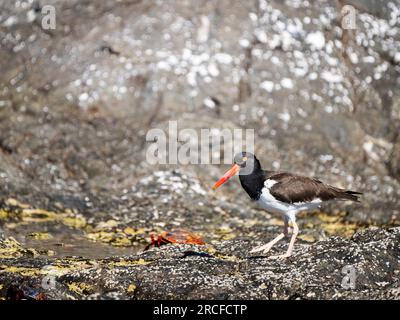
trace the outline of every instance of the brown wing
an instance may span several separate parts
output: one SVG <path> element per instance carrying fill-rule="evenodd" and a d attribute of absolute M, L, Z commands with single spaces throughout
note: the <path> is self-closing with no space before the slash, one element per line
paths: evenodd
<path fill-rule="evenodd" d="M 270 193 L 277 199 L 283 202 L 289 203 L 304 202 L 309 202 L 315 199 L 319 199 L 325 201 L 336 199 L 343 199 L 355 201 L 358 201 L 357 194 L 362 194 L 357 192 L 341 189 L 327 185 L 316 179 L 306 177 L 288 173 L 277 173 L 267 177 L 267 178 L 278 182 L 270 188 Z"/>

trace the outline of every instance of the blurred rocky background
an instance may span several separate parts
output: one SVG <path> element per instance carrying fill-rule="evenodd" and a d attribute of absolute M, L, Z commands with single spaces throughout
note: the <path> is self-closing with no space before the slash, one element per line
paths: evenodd
<path fill-rule="evenodd" d="M 316 259 L 314 253 L 320 242 L 347 257 L 346 248 L 362 243 L 357 254 L 370 256 L 368 245 L 376 237 L 386 244 L 388 264 L 371 265 L 345 260 L 366 272 L 359 292 L 344 293 L 345 297 L 393 297 L 398 295 L 398 231 L 361 231 L 370 227 L 388 228 L 400 223 L 400 1 L 357 0 L 327 1 L 277 1 L 251 0 L 189 1 L 123 0 L 117 1 L 71 0 L 21 1 L 1 1 L 0 29 L 0 296 L 9 296 L 27 280 L 31 288 L 43 275 L 43 265 L 72 264 L 59 259 L 73 259 L 75 268 L 62 270 L 63 286 L 53 297 L 82 298 L 90 294 L 95 298 L 153 298 L 156 285 L 163 287 L 162 278 L 169 274 L 180 284 L 179 271 L 171 272 L 177 262 L 173 249 L 154 248 L 159 283 L 146 282 L 140 276 L 152 262 L 137 258 L 151 234 L 178 228 L 185 228 L 201 235 L 206 243 L 217 248 L 207 249 L 216 265 L 230 255 L 222 274 L 209 275 L 207 265 L 188 263 L 187 268 L 201 268 L 206 276 L 223 277 L 224 281 L 210 280 L 204 289 L 188 287 L 180 292 L 165 288 L 172 297 L 252 297 L 249 292 L 239 296 L 236 289 L 249 283 L 257 284 L 255 298 L 313 298 L 342 296 L 335 291 L 312 293 L 296 289 L 301 278 L 288 278 L 286 291 L 263 290 L 282 281 L 274 277 L 268 285 L 248 273 L 263 272 L 246 262 L 246 252 L 238 253 L 226 244 L 237 241 L 236 248 L 248 249 L 266 241 L 280 230 L 281 220 L 253 206 L 234 178 L 216 193 L 210 192 L 210 187 L 227 167 L 218 165 L 151 165 L 146 160 L 146 134 L 152 127 L 167 130 L 169 121 L 178 120 L 178 128 L 203 129 L 255 129 L 255 152 L 265 168 L 295 172 L 316 177 L 330 184 L 364 192 L 362 204 L 336 203 L 300 218 L 302 245 L 317 269 L 330 259 L 328 255 Z M 78 269 L 84 265 L 99 270 L 102 259 L 109 258 L 106 277 L 120 285 L 112 295 L 84 284 L 90 275 Z M 349 4 L 356 9 L 356 29 L 343 29 L 342 7 Z M 56 15 L 56 29 L 42 28 L 43 8 L 47 5 L 54 6 Z M 128 268 L 128 273 L 114 274 L 115 258 L 129 256 L 118 268 Z M 127 283 L 130 268 L 139 268 L 139 278 Z M 160 272 L 164 262 L 162 254 L 170 255 L 165 272 Z M 187 255 L 185 259 L 208 259 L 206 255 Z M 284 268 L 287 262 L 270 262 L 277 268 Z M 320 277 L 328 276 L 334 271 L 326 269 Z M 342 291 L 340 280 L 331 285 Z M 338 278 L 343 264 L 336 263 Z M 72 281 L 68 275 L 79 272 Z M 277 249 L 284 250 L 287 244 L 283 243 Z M 120 293 L 126 288 L 133 294 Z"/>

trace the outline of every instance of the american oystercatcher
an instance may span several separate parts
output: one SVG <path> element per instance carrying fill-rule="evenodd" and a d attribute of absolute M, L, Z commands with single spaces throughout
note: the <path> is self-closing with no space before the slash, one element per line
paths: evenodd
<path fill-rule="evenodd" d="M 223 184 L 230 178 L 238 173 L 241 184 L 252 200 L 256 201 L 258 204 L 269 212 L 282 215 L 284 220 L 284 230 L 275 238 L 266 244 L 252 249 L 250 253 L 261 252 L 266 253 L 279 241 L 289 234 L 289 222 L 292 222 L 292 234 L 287 252 L 285 254 L 270 256 L 269 259 L 283 259 L 292 255 L 294 245 L 299 230 L 296 220 L 296 214 L 302 211 L 306 211 L 318 208 L 324 202 L 332 200 L 349 200 L 359 202 L 358 196 L 363 193 L 343 189 L 327 185 L 316 179 L 291 173 L 262 170 L 259 160 L 252 154 L 248 152 L 240 152 L 234 156 L 234 165 L 217 181 L 213 187 L 213 191 Z"/>

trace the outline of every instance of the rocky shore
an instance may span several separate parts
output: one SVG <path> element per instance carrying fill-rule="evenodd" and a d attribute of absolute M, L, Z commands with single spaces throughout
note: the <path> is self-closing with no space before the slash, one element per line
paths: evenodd
<path fill-rule="evenodd" d="M 374 228 L 359 232 L 349 239 L 334 237 L 311 244 L 302 243 L 297 246 L 296 254 L 288 260 L 282 261 L 269 260 L 260 256 L 250 256 L 248 252 L 254 239 L 243 239 L 228 240 L 217 245 L 209 246 L 182 245 L 161 247 L 139 254 L 101 259 L 90 259 L 79 257 L 54 258 L 36 250 L 23 248 L 12 238 L 0 240 L 0 294 L 1 298 L 16 299 L 16 289 L 30 299 L 400 299 L 400 293 L 400 251 L 400 228 L 393 228 L 385 230 Z M 283 246 L 279 245 L 278 250 L 284 250 Z"/>

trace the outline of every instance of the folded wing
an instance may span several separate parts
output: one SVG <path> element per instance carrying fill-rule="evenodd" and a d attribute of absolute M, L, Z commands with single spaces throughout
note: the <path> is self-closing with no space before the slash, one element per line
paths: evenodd
<path fill-rule="evenodd" d="M 325 201 L 337 199 L 355 201 L 359 201 L 358 197 L 363 193 L 361 193 L 334 187 L 323 183 L 319 180 L 298 175 L 283 172 L 281 173 L 275 173 L 268 175 L 268 179 L 276 182 L 269 189 L 270 194 L 280 201 L 287 203 L 293 203 L 310 202 L 318 200 Z"/>

